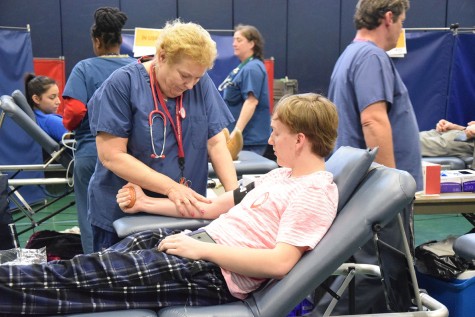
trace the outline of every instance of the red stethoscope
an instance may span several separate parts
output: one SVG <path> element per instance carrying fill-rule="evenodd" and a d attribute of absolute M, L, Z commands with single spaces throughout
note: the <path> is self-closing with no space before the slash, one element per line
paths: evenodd
<path fill-rule="evenodd" d="M 176 125 L 166 105 L 165 100 L 156 80 L 155 68 L 156 64 L 154 63 L 150 69 L 150 82 L 154 103 L 154 109 L 150 112 L 148 117 L 152 150 L 151 158 L 155 159 L 159 158 L 164 159 L 165 144 L 166 136 L 167 118 L 168 119 L 172 128 L 177 141 L 178 149 L 178 160 L 182 176 L 180 181 L 184 179 L 183 174 L 185 159 L 185 157 L 182 136 L 182 127 L 181 122 L 186 116 L 186 112 L 183 106 L 183 94 L 176 98 L 176 111 L 175 115 L 176 119 Z M 164 126 L 163 133 L 163 142 L 160 154 L 157 154 L 153 140 L 153 123 L 156 118 L 161 118 Z M 163 111 L 159 110 L 158 105 L 159 103 L 163 109 Z"/>

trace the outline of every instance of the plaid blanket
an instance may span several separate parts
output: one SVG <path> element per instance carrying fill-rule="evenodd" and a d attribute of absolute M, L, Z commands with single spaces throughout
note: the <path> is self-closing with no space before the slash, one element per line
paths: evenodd
<path fill-rule="evenodd" d="M 142 308 L 155 309 L 160 307 L 176 305 L 181 306 L 216 305 L 236 300 L 229 292 L 219 267 L 211 262 L 203 261 L 195 261 L 156 251 L 157 244 L 166 236 L 175 232 L 165 229 L 155 231 L 147 231 L 131 235 L 105 251 L 86 255 L 79 255 L 70 260 L 51 261 L 45 264 L 16 266 L 6 265 L 0 266 L 0 312 L 7 314 L 58 314 Z"/>

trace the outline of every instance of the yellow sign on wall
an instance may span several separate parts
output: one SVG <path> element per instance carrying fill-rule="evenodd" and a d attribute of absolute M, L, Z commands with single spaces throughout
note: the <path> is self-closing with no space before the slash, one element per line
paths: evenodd
<path fill-rule="evenodd" d="M 402 30 L 399 36 L 396 47 L 391 50 L 387 51 L 388 55 L 391 57 L 404 57 L 405 54 L 407 54 L 406 41 L 405 33 L 405 29 L 402 29 Z"/>
<path fill-rule="evenodd" d="M 135 33 L 133 49 L 134 55 L 136 57 L 144 56 L 149 55 L 155 55 L 156 51 L 156 43 L 161 29 L 143 28 L 135 28 Z"/>

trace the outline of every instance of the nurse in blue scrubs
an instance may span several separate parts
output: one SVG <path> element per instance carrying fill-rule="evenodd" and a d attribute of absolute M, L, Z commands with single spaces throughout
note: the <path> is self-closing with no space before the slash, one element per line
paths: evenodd
<path fill-rule="evenodd" d="M 228 76 L 219 88 L 223 91 L 223 97 L 227 104 L 236 121 L 228 127 L 231 132 L 231 139 L 238 130 L 242 132 L 244 144 L 243 149 L 254 152 L 260 155 L 264 154 L 266 150 L 271 131 L 270 126 L 270 104 L 267 72 L 263 60 L 264 40 L 260 33 L 254 26 L 246 25 L 238 25 L 235 29 L 233 44 L 234 54 L 241 62 Z"/>
<path fill-rule="evenodd" d="M 156 54 L 152 60 L 127 65 L 114 72 L 96 92 L 88 104 L 91 132 L 95 135 L 99 159 L 89 185 L 88 195 L 90 220 L 93 228 L 94 252 L 110 246 L 119 240 L 111 223 L 124 216 L 116 202 L 117 191 L 128 182 L 137 184 L 148 191 L 151 195 L 167 197 L 174 203 L 182 214 L 191 217 L 203 211 L 196 206 L 198 202 L 209 202 L 205 196 L 208 176 L 208 157 L 226 191 L 237 188 L 237 176 L 222 130 L 234 121 L 226 105 L 206 72 L 212 67 L 217 54 L 216 45 L 208 33 L 199 25 L 177 20 L 167 23 L 159 35 Z"/>

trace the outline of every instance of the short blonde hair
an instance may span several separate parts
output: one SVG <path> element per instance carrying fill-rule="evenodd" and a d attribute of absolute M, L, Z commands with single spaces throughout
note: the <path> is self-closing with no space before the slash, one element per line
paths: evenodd
<path fill-rule="evenodd" d="M 185 23 L 177 19 L 172 21 L 168 21 L 160 33 L 157 42 L 157 56 L 164 51 L 166 60 L 168 64 L 176 64 L 184 57 L 189 58 L 196 63 L 209 69 L 213 67 L 217 54 L 216 44 L 212 39 L 209 33 L 204 28 L 197 24 L 191 22 Z"/>
<path fill-rule="evenodd" d="M 312 145 L 312 151 L 316 154 L 322 157 L 327 157 L 334 148 L 337 136 L 338 120 L 338 116 L 336 106 L 328 99 L 318 94 L 312 93 L 289 95 L 282 97 L 275 108 L 273 116 L 273 120 L 278 120 L 286 126 L 294 133 L 303 133 L 310 141 Z"/>

